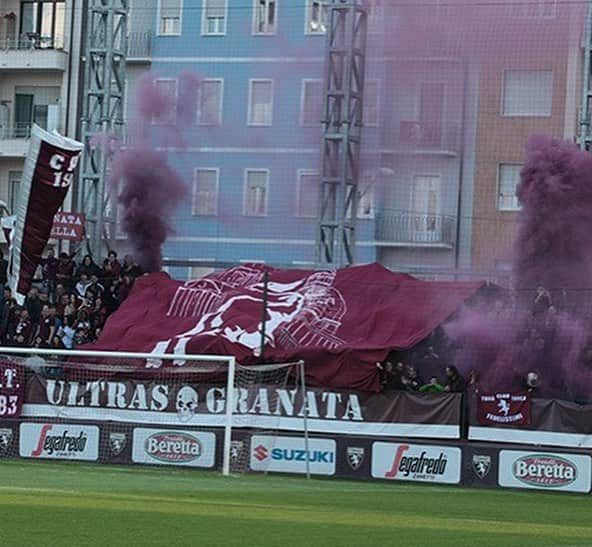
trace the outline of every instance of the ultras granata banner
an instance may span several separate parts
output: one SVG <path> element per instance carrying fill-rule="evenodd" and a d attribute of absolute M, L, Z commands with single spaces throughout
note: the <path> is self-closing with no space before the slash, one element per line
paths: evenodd
<path fill-rule="evenodd" d="M 41 255 L 48 241 L 54 221 L 54 216 L 62 205 L 74 177 L 74 172 L 78 164 L 83 144 L 55 133 L 49 133 L 34 124 L 19 191 L 19 200 L 15 217 L 15 222 L 10 234 L 10 251 L 8 272 L 9 284 L 18 303 L 22 305 L 29 289 L 36 269 L 41 259 Z"/>
<path fill-rule="evenodd" d="M 217 427 L 225 425 L 226 387 L 206 384 L 153 381 L 100 379 L 81 381 L 48 378 L 35 374 L 28 379 L 22 417 L 37 418 L 145 423 L 150 425 Z M 375 436 L 393 436 L 447 438 L 459 438 L 461 398 L 460 394 L 443 394 L 427 395 L 402 392 L 386 392 L 378 394 L 339 390 L 308 389 L 307 393 L 308 427 L 310 432 Z M 304 406 L 301 391 L 263 386 L 236 389 L 234 427 L 276 429 L 290 431 L 301 431 L 303 427 Z"/>

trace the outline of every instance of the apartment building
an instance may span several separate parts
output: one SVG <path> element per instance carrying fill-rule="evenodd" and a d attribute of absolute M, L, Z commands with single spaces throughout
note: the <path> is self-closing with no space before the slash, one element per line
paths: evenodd
<path fill-rule="evenodd" d="M 504 47 L 499 46 L 495 54 L 480 66 L 479 77 L 478 123 L 476 139 L 477 143 L 474 184 L 474 213 L 472 237 L 472 267 L 477 270 L 510 275 L 513 243 L 520 207 L 516 194 L 516 189 L 525 157 L 525 146 L 530 135 L 543 134 L 574 141 L 577 134 L 582 60 L 581 40 L 584 27 L 585 5 L 542 1 L 523 5 L 517 4 L 507 9 L 505 25 L 508 31 L 503 35 Z"/>
<path fill-rule="evenodd" d="M 5 0 L 0 6 L 0 197 L 12 212 L 15 208 L 31 127 L 35 123 L 48 130 L 55 129 L 71 137 L 76 137 L 79 120 L 79 96 L 82 16 L 82 2 L 74 0 Z"/>
<path fill-rule="evenodd" d="M 131 7 L 126 117 L 132 116 L 135 82 L 149 69 L 160 88 L 175 95 L 178 75 L 189 70 L 202 77 L 195 118 L 185 132 L 186 147 L 170 150 L 172 161 L 191 190 L 191 198 L 175 213 L 174 232 L 165 245 L 165 257 L 178 262 L 193 260 L 205 264 L 247 261 L 258 261 L 286 265 L 311 265 L 315 262 L 321 151 L 321 118 L 327 19 L 323 2 L 314 0 L 292 3 L 265 0 L 233 2 L 226 0 L 158 0 Z M 463 159 L 473 153 L 464 136 L 465 114 L 471 72 L 461 58 L 423 50 L 411 58 L 385 48 L 384 32 L 393 25 L 404 26 L 382 2 L 369 2 L 368 42 L 357 234 L 357 262 L 380 261 L 394 269 L 453 268 L 462 260 L 469 263 L 470 246 L 459 249 L 459 234 L 471 228 L 460 224 L 458 193 L 472 186 L 471 176 L 461 170 Z M 180 276 L 191 275 L 191 267 L 172 272 Z M 472 201 L 466 198 L 464 207 L 472 208 Z"/>

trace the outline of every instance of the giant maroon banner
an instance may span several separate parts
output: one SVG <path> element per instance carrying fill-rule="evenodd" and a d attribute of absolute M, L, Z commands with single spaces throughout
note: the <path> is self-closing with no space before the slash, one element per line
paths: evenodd
<path fill-rule="evenodd" d="M 61 206 L 72 182 L 83 144 L 54 133 L 50 133 L 35 125 L 32 130 L 29 148 L 20 185 L 15 225 L 10 236 L 10 253 L 8 273 L 9 284 L 18 303 L 22 304 L 29 289 L 36 269 L 41 259 L 41 255 L 49 239 L 55 215 Z"/>
<path fill-rule="evenodd" d="M 301 359 L 305 361 L 309 385 L 375 391 L 380 389 L 376 363 L 385 359 L 391 350 L 410 348 L 425 338 L 479 289 L 481 283 L 425 282 L 404 274 L 396 274 L 377 264 L 350 267 L 335 271 L 279 270 L 258 264 L 247 264 L 184 283 L 173 280 L 165 273 L 155 273 L 138 278 L 129 297 L 109 319 L 99 341 L 82 349 L 165 353 L 234 355 L 241 364 L 257 364 L 259 359 L 265 293 L 265 360 L 272 362 L 285 362 Z M 268 275 L 267 287 L 264 282 L 265 271 Z"/>
<path fill-rule="evenodd" d="M 519 426 L 525 426 L 530 424 L 530 398 L 528 393 L 495 393 L 491 394 L 480 394 L 477 399 L 478 403 L 477 412 L 478 422 L 483 425 L 500 426 L 506 426 L 510 425 Z"/>

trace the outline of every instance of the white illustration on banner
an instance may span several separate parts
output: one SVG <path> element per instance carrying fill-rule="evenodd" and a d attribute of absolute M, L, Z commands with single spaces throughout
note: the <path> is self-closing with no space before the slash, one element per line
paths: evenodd
<path fill-rule="evenodd" d="M 220 336 L 233 343 L 240 344 L 256 353 L 260 350 L 262 325 L 260 321 L 245 325 L 240 320 L 247 322 L 260 315 L 262 307 L 265 288 L 263 268 L 255 265 L 232 268 L 220 275 L 189 282 L 178 288 L 167 312 L 167 316 L 183 318 L 192 317 L 200 318 L 194 327 L 176 336 L 173 340 L 161 341 L 155 346 L 161 350 L 172 343 L 174 353 L 184 353 L 187 342 L 195 336 Z M 267 316 L 265 324 L 266 345 L 287 350 L 301 346 L 318 346 L 333 350 L 345 343 L 336 335 L 347 309 L 343 295 L 333 285 L 335 278 L 335 272 L 315 272 L 305 278 L 289 283 L 267 282 Z"/>

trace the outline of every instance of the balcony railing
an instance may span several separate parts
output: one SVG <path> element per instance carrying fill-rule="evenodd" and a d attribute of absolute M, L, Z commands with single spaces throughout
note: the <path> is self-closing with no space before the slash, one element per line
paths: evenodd
<path fill-rule="evenodd" d="M 127 35 L 127 58 L 132 61 L 135 59 L 149 59 L 151 56 L 152 34 L 151 30 L 143 32 L 132 32 Z"/>
<path fill-rule="evenodd" d="M 445 150 L 458 151 L 460 148 L 460 139 L 461 135 L 460 128 L 457 124 L 443 125 L 445 124 L 429 124 L 413 121 L 401 121 L 399 127 L 398 145 L 403 148 L 414 149 L 420 149 Z"/>
<path fill-rule="evenodd" d="M 18 123 L 9 126 L 7 125 L 0 125 L 0 139 L 4 140 L 9 139 L 26 139 L 30 137 L 32 124 L 30 123 Z"/>
<path fill-rule="evenodd" d="M 60 50 L 64 48 L 64 36 L 54 36 L 52 37 L 40 36 L 34 33 L 29 33 L 16 38 L 7 38 L 0 41 L 0 50 L 26 50 L 37 49 L 41 50 L 50 49 L 55 49 Z"/>
<path fill-rule="evenodd" d="M 378 213 L 375 218 L 376 234 L 376 240 L 385 243 L 425 246 L 435 245 L 442 246 L 454 246 L 456 218 L 452 216 L 404 211 L 387 211 Z"/>

